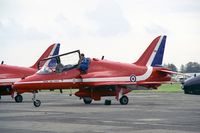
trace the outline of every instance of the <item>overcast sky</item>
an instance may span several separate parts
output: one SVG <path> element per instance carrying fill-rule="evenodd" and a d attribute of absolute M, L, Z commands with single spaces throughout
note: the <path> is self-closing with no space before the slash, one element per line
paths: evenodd
<path fill-rule="evenodd" d="M 61 43 L 61 49 L 60 53 L 68 52 L 73 50 L 80 49 L 86 56 L 100 58 L 103 54 L 106 59 L 131 63 L 136 61 L 154 38 L 160 35 L 167 35 L 167 39 L 164 60 L 165 63 L 173 63 L 179 67 L 181 64 L 185 64 L 191 61 L 200 62 L 200 0 L 114 0 L 0 0 L 0 60 L 4 60 L 6 64 L 22 66 L 31 66 L 39 57 L 49 45 L 57 42 Z"/>

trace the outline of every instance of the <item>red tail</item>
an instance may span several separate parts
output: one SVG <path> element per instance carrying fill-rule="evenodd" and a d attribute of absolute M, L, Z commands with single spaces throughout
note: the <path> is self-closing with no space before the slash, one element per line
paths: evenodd
<path fill-rule="evenodd" d="M 46 50 L 42 55 L 35 63 L 33 66 L 30 67 L 36 69 L 39 67 L 37 66 L 39 61 L 50 56 L 56 55 L 60 54 L 59 53 L 60 44 L 58 43 L 54 43 L 56 44 L 53 44 L 46 49 Z"/>
<path fill-rule="evenodd" d="M 149 46 L 142 55 L 134 64 L 136 64 L 142 66 L 158 66 L 162 65 L 163 58 L 165 46 L 166 38 L 166 36 L 159 36 L 153 40 Z"/>

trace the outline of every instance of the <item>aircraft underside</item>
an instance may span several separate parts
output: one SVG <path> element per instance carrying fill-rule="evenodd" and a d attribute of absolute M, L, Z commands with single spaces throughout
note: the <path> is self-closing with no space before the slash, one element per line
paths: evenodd
<path fill-rule="evenodd" d="M 121 105 L 127 105 L 129 101 L 128 97 L 125 94 L 129 93 L 132 90 L 127 88 L 119 86 L 110 85 L 108 86 L 101 86 L 91 87 L 79 88 L 79 91 L 76 92 L 75 95 L 76 96 L 84 100 L 82 101 L 86 104 L 91 104 L 93 99 L 95 101 L 100 101 L 102 97 L 115 97 L 115 99 L 119 101 Z M 34 91 L 33 94 L 33 98 L 32 98 L 34 106 L 37 107 L 39 107 L 41 105 L 41 101 L 37 99 L 36 98 L 36 91 Z M 111 104 L 111 100 L 110 99 L 106 99 L 105 101 L 105 105 L 109 105 Z M 62 90 L 61 88 L 60 90 Z"/>
<path fill-rule="evenodd" d="M 84 103 L 86 104 L 90 104 L 92 101 L 93 100 L 97 101 L 101 100 L 102 97 L 107 97 L 114 96 L 116 100 L 120 100 L 120 104 L 124 105 L 128 104 L 128 97 L 124 95 L 128 93 L 132 90 L 125 88 L 123 88 L 119 86 L 99 86 L 95 87 L 91 87 L 79 89 L 79 91 L 75 93 L 76 96 L 82 98 L 83 98 Z M 105 105 L 110 105 L 111 103 L 111 101 L 109 100 L 105 100 Z"/>
<path fill-rule="evenodd" d="M 153 89 L 158 88 L 156 87 L 160 85 L 153 85 L 155 86 L 149 85 L 144 86 L 130 85 L 106 85 L 102 86 L 91 86 L 79 88 L 79 92 L 78 90 L 74 95 L 84 100 L 82 101 L 86 104 L 91 104 L 93 100 L 95 101 L 99 101 L 103 98 L 101 97 L 105 97 L 106 99 L 104 104 L 106 105 L 110 105 L 111 103 L 110 97 L 114 97 L 117 101 L 119 101 L 121 105 L 127 105 L 129 101 L 128 97 L 125 95 L 127 94 L 133 90 L 142 90 Z M 37 94 L 38 90 L 34 89 L 29 91 L 32 93 L 33 93 L 33 98 L 32 98 L 34 106 L 37 107 L 38 107 L 41 105 L 41 101 L 37 99 L 36 98 L 36 92 Z M 21 91 L 20 93 L 19 91 L 15 97 L 15 101 L 18 102 L 22 102 L 23 99 L 21 95 L 19 94 L 26 92 L 22 90 Z M 62 94 L 62 90 L 60 87 L 60 91 Z M 73 88 L 76 89 L 78 88 Z"/>
<path fill-rule="evenodd" d="M 0 95 L 11 95 L 12 92 L 10 91 L 12 90 L 11 86 L 1 86 L 0 89 Z"/>
<path fill-rule="evenodd" d="M 14 98 L 14 90 L 13 90 L 11 85 L 7 85 L 5 86 L 1 86 L 0 89 L 0 98 L 1 100 L 1 96 L 8 96 L 8 95 L 15 99 L 15 102 L 20 103 L 23 101 L 23 98 L 21 94 L 17 93 L 17 94 Z"/>

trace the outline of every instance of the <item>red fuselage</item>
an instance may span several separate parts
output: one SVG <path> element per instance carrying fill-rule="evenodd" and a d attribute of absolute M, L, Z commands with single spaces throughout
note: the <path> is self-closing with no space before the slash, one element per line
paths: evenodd
<path fill-rule="evenodd" d="M 1 66 L 0 64 L 0 95 L 9 95 L 15 90 L 12 90 L 12 86 L 14 83 L 15 82 L 19 81 L 23 79 L 28 76 L 32 75 L 33 74 L 37 71 L 37 69 L 22 67 L 6 65 L 2 64 Z"/>
<path fill-rule="evenodd" d="M 39 107 L 41 102 L 35 99 L 35 92 L 38 90 L 61 89 L 78 89 L 78 91 L 74 94 L 83 100 L 85 104 L 90 104 L 94 100 L 101 100 L 101 97 L 108 96 L 115 96 L 116 99 L 120 101 L 120 104 L 124 105 L 128 104 L 128 98 L 125 94 L 129 92 L 134 89 L 147 89 L 151 88 L 155 89 L 162 84 L 171 81 L 170 74 L 174 73 L 167 69 L 162 67 L 157 67 L 162 65 L 166 39 L 166 36 L 157 36 L 151 43 L 138 60 L 134 63 L 130 64 L 111 61 L 85 58 L 84 53 L 80 54 L 79 50 L 69 52 L 64 54 L 46 58 L 41 61 L 50 61 L 48 60 L 56 61 L 56 64 L 46 67 L 48 66 L 41 67 L 41 69 L 35 74 L 15 83 L 13 87 L 14 87 L 18 93 L 29 91 L 34 92 L 33 99 L 34 106 Z M 105 103 L 106 105 L 111 102 L 106 99 Z"/>
<path fill-rule="evenodd" d="M 121 86 L 128 85 L 137 85 L 137 84 L 141 85 L 145 83 L 143 86 L 156 87 L 160 85 L 159 81 L 170 81 L 171 78 L 167 74 L 163 73 L 161 73 L 157 70 L 163 69 L 165 68 L 160 67 L 150 67 L 140 66 L 133 64 L 123 63 L 110 61 L 106 60 L 90 59 L 90 63 L 88 71 L 85 73 L 81 73 L 79 69 L 80 68 L 76 68 L 69 70 L 64 71 L 60 73 L 53 72 L 45 74 L 41 74 L 37 73 L 24 79 L 19 82 L 15 83 L 14 87 L 18 93 L 19 92 L 30 91 L 48 89 L 61 89 L 80 88 L 89 87 L 113 85 L 117 85 Z M 159 83 L 155 84 L 151 84 L 151 82 L 155 82 L 156 81 Z M 149 84 L 148 84 L 145 82 L 149 82 Z"/>

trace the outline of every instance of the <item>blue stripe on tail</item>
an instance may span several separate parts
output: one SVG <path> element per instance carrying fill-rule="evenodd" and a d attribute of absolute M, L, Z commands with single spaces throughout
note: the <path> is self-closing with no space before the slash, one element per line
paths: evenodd
<path fill-rule="evenodd" d="M 166 40 L 166 36 L 163 36 L 162 40 L 157 52 L 156 53 L 156 54 L 153 61 L 152 62 L 151 66 L 161 66 L 163 61 L 163 57 L 164 53 Z"/>
<path fill-rule="evenodd" d="M 54 58 L 52 58 L 48 65 L 48 67 L 52 67 L 56 66 L 57 62 L 58 61 Z M 59 42 L 58 44 L 55 45 L 57 45 L 53 53 L 54 54 L 50 56 L 60 55 L 59 54 L 60 46 Z"/>

